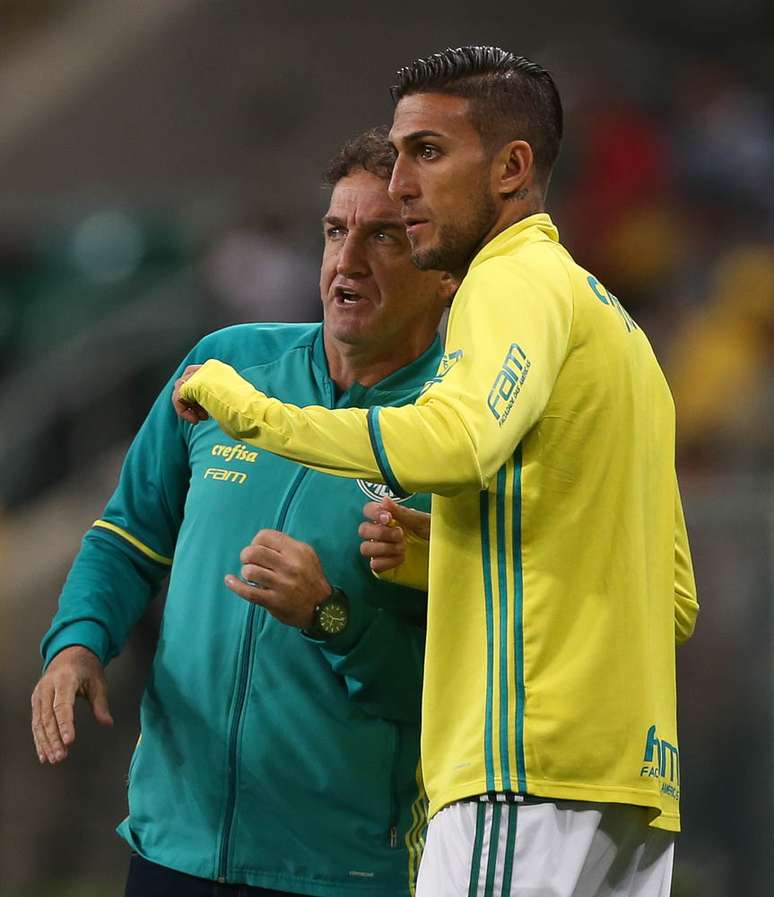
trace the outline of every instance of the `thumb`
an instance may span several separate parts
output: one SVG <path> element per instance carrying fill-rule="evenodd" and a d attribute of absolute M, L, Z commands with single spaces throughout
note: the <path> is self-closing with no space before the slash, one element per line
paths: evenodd
<path fill-rule="evenodd" d="M 395 525 L 399 521 L 410 519 L 405 512 L 411 509 L 406 509 L 389 497 L 385 497 L 380 500 L 378 507 L 380 512 L 387 512 L 390 519 L 380 517 L 379 522 L 383 524 Z"/>
<path fill-rule="evenodd" d="M 412 533 L 426 540 L 429 540 L 430 534 L 430 525 L 431 515 L 427 513 L 413 509 L 404 507 L 390 501 L 392 507 L 387 509 L 392 514 L 393 518 L 403 529 Z"/>
<path fill-rule="evenodd" d="M 107 686 L 104 680 L 99 680 L 91 684 L 88 697 L 94 717 L 100 725 L 112 726 L 114 721 L 109 709 L 107 694 Z"/>

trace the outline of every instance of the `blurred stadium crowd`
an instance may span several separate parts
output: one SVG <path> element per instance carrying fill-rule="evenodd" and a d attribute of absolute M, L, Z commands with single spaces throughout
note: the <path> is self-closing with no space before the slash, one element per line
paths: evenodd
<path fill-rule="evenodd" d="M 774 114 L 771 99 L 720 66 L 701 65 L 670 77 L 674 89 L 651 105 L 619 96 L 606 98 L 606 87 L 593 83 L 574 119 L 579 138 L 564 166 L 571 180 L 560 200 L 559 217 L 568 240 L 589 267 L 612 285 L 649 335 L 667 371 L 677 404 L 680 460 L 688 465 L 743 469 L 773 464 L 774 430 L 760 425 L 771 414 L 774 346 Z"/>
<path fill-rule="evenodd" d="M 685 651 L 681 669 L 683 745 L 686 767 L 685 834 L 679 847 L 675 897 L 763 897 L 770 885 L 774 776 L 771 748 L 774 725 L 774 256 L 774 94 L 764 61 L 774 44 L 770 21 L 755 44 L 757 65 L 746 65 L 700 46 L 668 65 L 652 64 L 643 79 L 616 79 L 593 54 L 568 53 L 564 66 L 567 133 L 549 203 L 564 244 L 615 293 L 647 333 L 666 371 L 677 404 L 679 464 L 703 610 L 695 641 Z M 152 647 L 153 621 L 145 621 L 113 677 L 123 732 L 103 734 L 87 727 L 69 769 L 37 771 L 28 737 L 27 700 L 38 670 L 37 645 L 77 540 L 108 494 L 120 455 L 177 361 L 203 333 L 238 321 L 318 319 L 318 220 L 325 194 L 313 195 L 307 221 L 272 201 L 261 205 L 261 184 L 248 188 L 219 215 L 191 216 L 191 205 L 153 198 L 153 186 L 136 207 L 121 200 L 74 204 L 39 227 L 16 227 L 10 217 L 0 219 L 0 560 L 8 574 L 0 591 L 0 662 L 5 684 L 0 705 L 10 737 L 0 783 L 0 895 L 106 894 L 98 883 L 124 875 L 119 844 L 95 861 L 88 843 L 112 844 L 110 829 L 123 813 L 120 782 L 136 732 L 136 702 Z M 0 0 L 0 51 L 15 49 L 69 5 L 63 0 Z M 427 22 L 418 52 L 441 48 Z M 397 64 L 414 56 L 413 46 L 387 54 Z M 618 59 L 627 54 L 626 34 L 614 32 Z M 668 22 L 668 5 L 656 3 L 653 12 Z M 262 159 L 265 190 L 275 175 Z M 501 43 L 516 48 L 517 37 L 505 31 Z M 331 153 L 343 135 L 333 122 Z M 220 6 L 243 11 L 250 5 L 240 1 Z M 353 132 L 376 121 L 358 118 Z M 326 161 L 314 147 L 316 169 Z M 462 24 L 458 43 L 471 39 Z"/>
<path fill-rule="evenodd" d="M 732 470 L 770 469 L 774 460 L 774 428 L 769 425 L 773 401 L 774 311 L 774 115 L 771 99 L 722 65 L 698 65 L 641 96 L 626 96 L 588 73 L 569 108 L 568 135 L 550 205 L 566 243 L 617 295 L 646 330 L 667 371 L 678 408 L 680 461 L 689 468 Z M 317 318 L 317 256 L 312 239 L 300 245 L 287 238 L 292 223 L 254 207 L 217 233 L 191 233 L 190 222 L 177 218 L 175 209 L 162 207 L 142 214 L 105 208 L 56 229 L 20 236 L 6 229 L 0 233 L 0 371 L 6 394 L 18 394 L 30 366 L 37 372 L 42 358 L 59 356 L 91 331 L 102 346 L 113 339 L 125 345 L 132 307 L 142 307 L 145 319 L 157 313 L 160 294 L 186 290 L 186 323 L 177 327 L 178 345 L 170 346 L 157 323 L 152 330 L 165 349 L 148 359 L 166 365 L 197 335 L 224 323 L 251 320 L 307 320 Z M 12 506 L 63 473 L 35 463 L 34 453 L 24 444 L 29 471 L 15 463 L 13 481 L 3 483 L 4 502 Z M 141 417 L 149 396 L 138 397 L 133 383 L 122 434 L 111 430 L 108 438 L 129 434 Z M 87 400 L 64 397 L 63 416 Z M 141 363 L 125 371 L 129 379 L 147 374 Z M 54 408 L 49 427 L 67 426 Z"/>

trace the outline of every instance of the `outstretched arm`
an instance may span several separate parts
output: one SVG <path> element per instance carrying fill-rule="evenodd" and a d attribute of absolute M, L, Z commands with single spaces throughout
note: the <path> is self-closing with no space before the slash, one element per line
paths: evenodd
<path fill-rule="evenodd" d="M 399 407 L 331 410 L 315 406 L 304 408 L 285 404 L 258 391 L 227 365 L 212 359 L 177 384 L 174 406 L 194 424 L 202 412 L 212 415 L 230 436 L 311 467 L 341 476 L 358 477 L 387 483 L 396 494 L 419 491 L 453 494 L 465 489 L 483 489 L 543 412 L 566 353 L 572 316 L 572 298 L 566 274 L 545 277 L 545 259 L 540 271 L 531 271 L 529 264 L 493 259 L 471 273 L 456 299 L 446 344 L 450 347 L 435 378 L 416 404 Z"/>

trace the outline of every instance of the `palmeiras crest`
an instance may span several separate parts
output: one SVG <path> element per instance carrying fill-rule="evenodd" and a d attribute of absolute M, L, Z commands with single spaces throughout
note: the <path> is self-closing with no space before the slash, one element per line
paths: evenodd
<path fill-rule="evenodd" d="M 402 503 L 413 497 L 414 493 L 403 497 L 399 497 L 394 494 L 387 485 L 378 483 L 368 482 L 357 478 L 356 482 L 361 491 L 372 500 L 378 502 L 386 498 L 390 499 L 397 503 Z"/>

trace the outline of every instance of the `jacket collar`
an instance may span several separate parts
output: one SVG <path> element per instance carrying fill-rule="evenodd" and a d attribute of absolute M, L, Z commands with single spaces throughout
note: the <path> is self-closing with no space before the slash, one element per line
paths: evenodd
<path fill-rule="evenodd" d="M 365 387 L 356 382 L 345 392 L 338 395 L 335 405 L 369 405 L 394 402 L 417 391 L 424 383 L 435 375 L 442 353 L 440 337 L 436 336 L 427 349 L 413 361 L 388 375 L 370 387 Z M 323 332 L 324 325 L 321 323 L 312 343 L 312 362 L 321 381 L 332 394 L 336 394 L 337 389 L 330 376 L 324 345 Z"/>
<path fill-rule="evenodd" d="M 483 247 L 473 259 L 469 267 L 469 271 L 489 258 L 510 254 L 528 243 L 544 241 L 558 242 L 559 238 L 558 231 L 547 213 L 539 213 L 527 217 L 511 225 L 498 234 Z"/>

